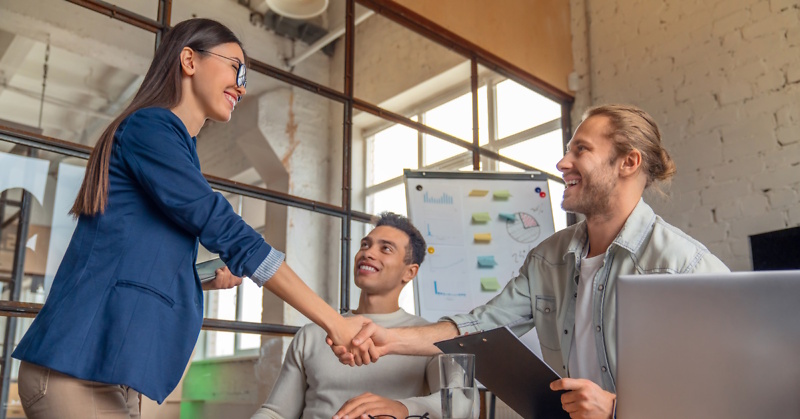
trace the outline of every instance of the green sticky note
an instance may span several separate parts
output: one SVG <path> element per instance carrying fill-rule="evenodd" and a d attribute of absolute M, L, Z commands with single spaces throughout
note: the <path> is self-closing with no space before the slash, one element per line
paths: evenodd
<path fill-rule="evenodd" d="M 500 285 L 496 278 L 497 277 L 486 277 L 481 279 L 481 287 L 482 291 L 493 292 L 491 291 L 496 291 L 500 289 Z"/>
<path fill-rule="evenodd" d="M 502 212 L 498 214 L 500 218 L 506 221 L 515 221 L 516 216 L 512 213 L 504 213 Z"/>
<path fill-rule="evenodd" d="M 488 212 L 478 212 L 472 214 L 472 221 L 476 223 L 484 223 L 488 222 L 492 219 L 491 218 Z"/>
<path fill-rule="evenodd" d="M 501 200 L 507 200 L 510 196 L 510 192 L 507 190 L 498 190 L 493 193 L 493 195 L 494 199 Z"/>

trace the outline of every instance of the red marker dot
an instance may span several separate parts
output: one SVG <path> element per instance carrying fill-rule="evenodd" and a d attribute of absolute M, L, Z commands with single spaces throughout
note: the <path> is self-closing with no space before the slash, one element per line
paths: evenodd
<path fill-rule="evenodd" d="M 544 192 L 540 192 L 539 196 L 542 198 L 545 198 L 546 197 L 546 193 Z"/>

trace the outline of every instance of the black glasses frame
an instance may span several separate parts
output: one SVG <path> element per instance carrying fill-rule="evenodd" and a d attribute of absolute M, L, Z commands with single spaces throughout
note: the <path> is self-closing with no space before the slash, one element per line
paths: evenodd
<path fill-rule="evenodd" d="M 200 49 L 196 50 L 201 53 L 210 54 L 218 57 L 232 61 L 238 64 L 237 70 L 237 74 L 236 83 L 237 87 L 246 87 L 246 67 L 244 63 L 237 59 L 225 56 L 206 50 Z"/>
<path fill-rule="evenodd" d="M 371 419 L 398 419 L 392 415 L 369 415 L 367 416 Z M 428 415 L 430 413 L 426 412 L 422 415 L 410 415 L 404 418 L 407 419 L 430 419 Z"/>

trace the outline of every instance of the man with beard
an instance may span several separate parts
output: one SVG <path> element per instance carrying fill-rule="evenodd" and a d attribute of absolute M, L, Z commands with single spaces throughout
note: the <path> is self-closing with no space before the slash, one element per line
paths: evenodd
<path fill-rule="evenodd" d="M 345 347 L 333 346 L 333 350 L 344 364 L 369 363 L 386 354 L 432 355 L 439 352 L 433 342 L 508 325 L 520 336 L 535 326 L 545 362 L 564 378 L 550 383 L 553 391 L 567 390 L 561 398 L 563 408 L 573 418 L 609 418 L 614 416 L 616 402 L 615 387 L 616 367 L 616 278 L 626 274 L 727 272 L 728 268 L 701 244 L 659 217 L 642 199 L 643 191 L 655 182 L 668 180 L 675 173 L 675 165 L 662 145 L 660 132 L 652 117 L 640 109 L 625 105 L 607 105 L 588 109 L 568 146 L 567 152 L 557 166 L 566 184 L 562 206 L 567 211 L 584 214 L 585 220 L 556 233 L 531 250 L 518 276 L 512 279 L 498 296 L 467 314 L 446 317 L 436 324 L 417 328 L 388 329 L 368 323 L 352 341 L 363 355 L 367 349 L 372 356 L 367 359 L 348 353 Z"/>

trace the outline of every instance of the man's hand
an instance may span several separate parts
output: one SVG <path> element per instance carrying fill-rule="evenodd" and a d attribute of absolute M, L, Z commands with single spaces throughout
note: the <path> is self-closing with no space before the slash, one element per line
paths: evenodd
<path fill-rule="evenodd" d="M 326 340 L 329 345 L 342 364 L 353 366 L 367 365 L 371 362 L 377 362 L 379 358 L 389 353 L 388 345 L 392 342 L 392 335 L 390 330 L 371 322 L 365 323 L 361 329 L 352 340 L 352 347 L 348 348 L 343 345 L 337 345 L 329 338 Z"/>
<path fill-rule="evenodd" d="M 383 397 L 367 392 L 349 400 L 338 410 L 332 419 L 353 419 L 362 416 L 365 418 L 369 415 L 390 415 L 401 419 L 407 417 L 409 413 L 405 405 L 397 401 Z"/>
<path fill-rule="evenodd" d="M 343 364 L 354 366 L 366 365 L 378 360 L 376 355 L 373 362 L 373 353 L 375 350 L 372 340 L 368 338 L 360 340 L 361 344 L 359 345 L 354 344 L 355 338 L 361 335 L 363 330 L 371 328 L 374 324 L 371 320 L 362 316 L 343 317 L 344 322 L 340 327 L 335 330 L 336 336 L 332 334 L 327 337 L 326 341 Z"/>
<path fill-rule="evenodd" d="M 238 286 L 242 283 L 242 278 L 233 275 L 226 265 L 225 267 L 219 268 L 215 271 L 216 276 L 213 280 L 203 283 L 201 288 L 205 291 L 211 290 L 228 289 Z"/>
<path fill-rule="evenodd" d="M 605 391 L 592 381 L 584 379 L 575 379 L 565 378 L 554 381 L 550 384 L 550 388 L 555 391 L 565 390 L 568 391 L 561 396 L 562 407 L 566 412 L 570 413 L 570 418 L 577 419 L 608 419 L 612 418 L 616 395 Z"/>

